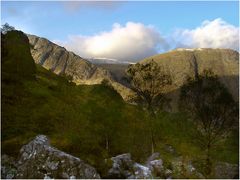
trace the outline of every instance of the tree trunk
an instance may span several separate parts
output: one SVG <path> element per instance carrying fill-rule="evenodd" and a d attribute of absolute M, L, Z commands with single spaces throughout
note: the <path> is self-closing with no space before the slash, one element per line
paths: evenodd
<path fill-rule="evenodd" d="M 106 149 L 107 153 L 109 153 L 109 139 L 107 134 L 105 137 L 105 141 Z"/>
<path fill-rule="evenodd" d="M 208 177 L 211 173 L 212 163 L 211 165 L 211 161 L 210 157 L 211 159 L 210 154 L 211 146 L 209 142 L 207 146 L 207 150 L 206 165 L 206 174 Z"/>
<path fill-rule="evenodd" d="M 155 151 L 155 142 L 153 128 L 153 121 L 155 120 L 156 116 L 152 107 L 151 106 L 150 104 L 148 107 L 149 116 L 150 120 L 149 118 L 150 124 L 150 132 L 151 138 L 150 136 L 151 140 L 151 153 L 153 154 Z"/>
<path fill-rule="evenodd" d="M 152 128 L 151 126 L 151 149 L 152 155 L 155 151 L 155 145 L 153 133 Z"/>

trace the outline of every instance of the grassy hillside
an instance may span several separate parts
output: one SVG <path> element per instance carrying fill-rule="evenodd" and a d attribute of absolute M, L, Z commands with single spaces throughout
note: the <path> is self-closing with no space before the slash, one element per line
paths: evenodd
<path fill-rule="evenodd" d="M 2 56 L 2 112 L 1 116 L 2 130 L 2 154 L 8 154 L 17 157 L 20 147 L 38 134 L 44 134 L 49 136 L 52 144 L 59 149 L 79 157 L 101 170 L 101 162 L 106 158 L 122 153 L 130 152 L 135 160 L 144 162 L 151 152 L 149 119 L 146 113 L 141 109 L 135 106 L 125 103 L 117 93 L 112 88 L 105 85 L 83 86 L 85 85 L 77 86 L 73 83 L 69 83 L 65 77 L 58 76 L 38 65 L 33 65 L 33 60 L 30 56 L 29 45 L 23 33 L 17 31 L 13 31 L 2 36 L 2 48 L 4 48 Z M 194 140 L 195 128 L 183 113 L 163 113 L 159 113 L 154 123 L 157 148 L 163 158 L 167 162 L 179 155 L 198 161 L 203 158 L 204 153 Z M 224 161 L 234 163 L 238 163 L 238 132 L 234 132 L 226 142 L 221 142 L 214 153 L 214 157 L 216 161 Z M 166 148 L 170 145 L 175 149 L 176 153 L 169 152 Z M 21 64 L 20 70 L 13 65 L 17 60 Z"/>

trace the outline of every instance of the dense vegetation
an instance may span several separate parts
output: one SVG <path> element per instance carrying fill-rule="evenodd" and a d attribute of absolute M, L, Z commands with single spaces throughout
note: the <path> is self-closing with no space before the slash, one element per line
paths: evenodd
<path fill-rule="evenodd" d="M 49 136 L 53 145 L 61 150 L 65 151 L 79 157 L 101 170 L 101 162 L 106 158 L 122 153 L 130 152 L 135 160 L 140 161 L 144 161 L 151 153 L 150 131 L 148 123 L 148 115 L 139 107 L 125 103 L 117 93 L 110 87 L 104 85 L 84 86 L 86 85 L 77 86 L 73 83 L 69 83 L 65 77 L 58 76 L 40 66 L 34 64 L 31 56 L 27 37 L 22 33 L 18 31 L 11 31 L 1 37 L 2 47 L 2 84 L 1 95 L 2 99 L 1 103 L 2 107 L 1 121 L 2 125 L 2 154 L 8 154 L 16 157 L 21 146 L 33 138 L 38 134 L 44 134 Z M 156 115 L 156 120 L 153 125 L 156 136 L 156 151 L 159 151 L 165 162 L 169 162 L 173 158 L 180 155 L 198 162 L 204 158 L 204 153 L 200 146 L 195 142 L 192 135 L 195 133 L 195 126 L 187 117 L 184 113 L 175 113 L 161 112 Z M 213 152 L 213 157 L 215 161 L 224 161 L 234 163 L 238 163 L 238 132 L 237 130 L 224 142 L 220 142 Z M 175 149 L 174 153 L 167 150 L 170 145 Z"/>

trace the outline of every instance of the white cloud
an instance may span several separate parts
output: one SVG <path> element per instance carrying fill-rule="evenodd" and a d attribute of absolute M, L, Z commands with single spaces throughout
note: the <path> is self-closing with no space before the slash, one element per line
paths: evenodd
<path fill-rule="evenodd" d="M 165 40 L 161 36 L 159 32 L 152 26 L 146 26 L 140 23 L 128 22 L 124 27 L 117 23 L 116 22 L 113 26 L 111 31 L 106 32 L 102 32 L 92 36 L 71 35 L 66 42 L 62 42 L 56 41 L 55 42 L 64 46 L 68 50 L 72 51 L 81 56 L 89 58 L 94 57 L 114 58 L 115 59 L 127 61 L 136 61 L 154 54 L 158 53 L 162 49 L 167 50 L 168 46 Z"/>
<path fill-rule="evenodd" d="M 234 26 L 226 22 L 220 18 L 218 18 L 212 21 L 205 20 L 200 26 L 194 29 L 177 30 L 173 36 L 173 37 L 177 43 L 177 47 L 181 47 L 200 48 L 229 48 L 233 49 L 238 50 L 239 44 L 239 27 Z"/>
<path fill-rule="evenodd" d="M 70 35 L 65 42 L 56 40 L 55 43 L 62 45 L 68 50 L 72 51 L 82 57 L 87 58 L 104 58 L 117 59 L 121 61 L 130 61 L 134 62 L 155 54 L 172 49 L 181 47 L 182 48 L 228 48 L 238 50 L 239 44 L 239 28 L 226 22 L 220 18 L 211 21 L 205 20 L 199 27 L 192 29 L 179 29 L 175 31 L 167 37 L 163 37 L 153 26 L 147 26 L 141 23 L 129 22 L 123 26 L 117 23 L 115 23 L 110 31 L 102 32 L 96 34 L 92 36 Z"/>

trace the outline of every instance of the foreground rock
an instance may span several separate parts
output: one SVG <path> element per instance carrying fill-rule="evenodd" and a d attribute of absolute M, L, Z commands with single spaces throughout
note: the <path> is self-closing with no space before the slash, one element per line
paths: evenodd
<path fill-rule="evenodd" d="M 49 141 L 47 137 L 43 135 L 40 135 L 26 145 L 23 146 L 20 151 L 20 157 L 17 163 L 17 172 L 16 177 L 21 179 L 26 178 L 30 178 L 34 179 L 39 178 L 65 178 L 63 179 L 72 178 L 89 178 L 93 179 L 96 178 L 100 178 L 99 174 L 97 173 L 95 169 L 78 158 L 75 157 L 58 150 L 50 145 Z"/>
<path fill-rule="evenodd" d="M 163 160 L 160 157 L 160 153 L 156 152 L 157 153 L 153 153 L 148 159 L 146 163 L 146 165 L 150 170 L 154 177 L 163 178 L 171 178 L 171 173 L 169 170 L 166 175 L 163 164 Z"/>
<path fill-rule="evenodd" d="M 112 166 L 111 169 L 109 169 L 107 178 L 113 178 L 130 179 L 148 179 L 153 177 L 149 168 L 138 163 L 136 163 L 131 159 L 131 155 L 128 153 L 126 154 L 122 154 L 111 158 L 112 162 Z"/>

